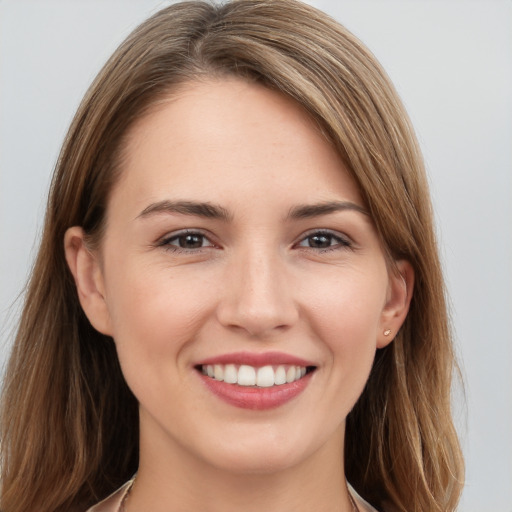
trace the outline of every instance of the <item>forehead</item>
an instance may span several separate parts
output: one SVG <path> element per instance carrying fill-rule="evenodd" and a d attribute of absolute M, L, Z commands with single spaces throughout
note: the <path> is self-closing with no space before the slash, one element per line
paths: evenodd
<path fill-rule="evenodd" d="M 303 195 L 334 196 L 349 195 L 351 200 L 360 200 L 358 189 L 337 153 L 305 111 L 297 103 L 281 94 L 260 85 L 235 79 L 188 82 L 153 106 L 152 110 L 130 128 L 125 142 L 120 181 L 115 188 L 126 188 L 133 191 L 133 201 L 155 200 L 158 195 L 186 196 L 193 192 L 199 200 L 210 200 L 213 193 L 217 202 L 223 198 L 230 199 L 249 191 L 253 194 L 267 194 L 271 188 L 280 187 L 288 192 L 294 191 Z M 335 197 L 316 197 L 320 200 L 329 200 Z"/>

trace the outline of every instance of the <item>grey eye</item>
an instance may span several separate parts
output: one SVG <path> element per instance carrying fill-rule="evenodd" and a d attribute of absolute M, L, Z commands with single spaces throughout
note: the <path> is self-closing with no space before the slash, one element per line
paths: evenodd
<path fill-rule="evenodd" d="M 186 251 L 188 250 L 192 251 L 206 247 L 212 247 L 214 244 L 203 234 L 199 232 L 182 232 L 170 236 L 162 240 L 159 244 L 160 246 L 165 247 L 170 250 L 182 250 Z"/>
<path fill-rule="evenodd" d="M 204 242 L 206 239 L 203 235 L 199 234 L 186 234 L 175 237 L 173 240 L 169 241 L 172 245 L 177 245 L 181 248 L 188 249 L 193 249 L 200 248 L 204 246 Z"/>
<path fill-rule="evenodd" d="M 317 234 L 307 237 L 306 240 L 309 247 L 316 248 L 327 248 L 338 243 L 334 236 L 329 234 Z"/>
<path fill-rule="evenodd" d="M 330 232 L 326 232 L 318 231 L 310 234 L 300 241 L 299 246 L 308 248 L 317 249 L 332 249 L 336 248 L 351 247 L 351 242 L 341 236 Z"/>

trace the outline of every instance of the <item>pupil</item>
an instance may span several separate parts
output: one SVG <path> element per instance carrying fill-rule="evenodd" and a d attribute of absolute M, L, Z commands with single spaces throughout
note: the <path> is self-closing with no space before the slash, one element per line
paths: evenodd
<path fill-rule="evenodd" d="M 180 247 L 185 248 L 198 248 L 202 247 L 202 236 L 198 235 L 188 234 L 190 235 L 184 235 L 179 238 L 179 243 Z"/>
<path fill-rule="evenodd" d="M 331 237 L 328 235 L 315 235 L 310 238 L 310 245 L 317 248 L 322 248 L 329 247 L 331 242 Z"/>

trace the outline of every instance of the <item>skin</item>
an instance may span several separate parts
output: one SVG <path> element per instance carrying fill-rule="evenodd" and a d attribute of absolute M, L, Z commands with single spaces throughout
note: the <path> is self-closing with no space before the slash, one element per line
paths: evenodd
<path fill-rule="evenodd" d="M 401 275 L 390 272 L 372 222 L 357 187 L 340 158 L 301 108 L 290 100 L 259 85 L 232 79 L 187 84 L 130 128 L 122 175 L 112 192 L 108 207 L 106 232 L 99 252 L 93 253 L 84 246 L 81 227 L 72 227 L 65 236 L 66 253 L 84 310 L 96 329 L 113 337 L 125 377 L 140 404 L 141 446 L 139 473 L 126 510 L 148 510 L 269 511 L 352 510 L 344 483 L 343 450 L 345 419 L 364 388 L 377 350 L 393 340 L 384 331 L 397 332 L 407 313 L 414 278 L 408 262 L 397 262 Z M 194 366 L 203 359 L 234 352 L 264 353 L 273 350 L 310 360 L 316 368 L 305 391 L 283 406 L 268 410 L 248 410 L 225 403 L 208 390 Z M 147 210 L 164 201 L 204 202 L 221 208 L 225 218 L 208 218 L 190 213 Z M 303 205 L 316 205 L 344 201 L 350 208 L 299 218 L 290 217 L 290 212 Z M 196 233 L 193 248 L 179 247 L 184 240 L 176 237 L 186 228 Z"/>

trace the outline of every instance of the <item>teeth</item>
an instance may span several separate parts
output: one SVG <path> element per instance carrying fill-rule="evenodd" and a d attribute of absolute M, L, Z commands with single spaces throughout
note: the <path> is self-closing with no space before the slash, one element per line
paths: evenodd
<path fill-rule="evenodd" d="M 269 387 L 274 386 L 275 382 L 274 370 L 271 366 L 260 367 L 257 371 L 256 384 L 259 387 Z"/>
<path fill-rule="evenodd" d="M 220 381 L 224 380 L 224 370 L 222 366 L 220 365 L 214 365 L 214 377 L 215 379 Z"/>
<path fill-rule="evenodd" d="M 201 367 L 202 373 L 216 380 L 247 387 L 254 386 L 263 388 L 282 385 L 287 383 L 291 383 L 305 376 L 307 371 L 306 367 L 296 366 L 280 365 L 276 367 L 269 365 L 257 368 L 247 365 L 242 365 L 238 366 L 233 364 L 222 365 L 218 364 L 215 365 L 205 365 Z"/>
<path fill-rule="evenodd" d="M 296 370 L 294 366 L 290 366 L 292 367 L 289 367 L 286 373 L 286 382 L 289 383 L 293 382 L 295 380 L 296 374 Z"/>
<path fill-rule="evenodd" d="M 242 386 L 252 386 L 256 385 L 256 371 L 253 367 L 246 365 L 241 365 L 238 372 L 238 384 Z"/>
<path fill-rule="evenodd" d="M 238 372 L 234 364 L 230 364 L 225 366 L 224 373 L 224 382 L 229 383 L 237 383 L 238 377 Z"/>
<path fill-rule="evenodd" d="M 275 385 L 281 385 L 286 383 L 286 371 L 284 367 L 282 366 L 278 366 L 275 373 L 274 377 L 274 381 Z"/>

